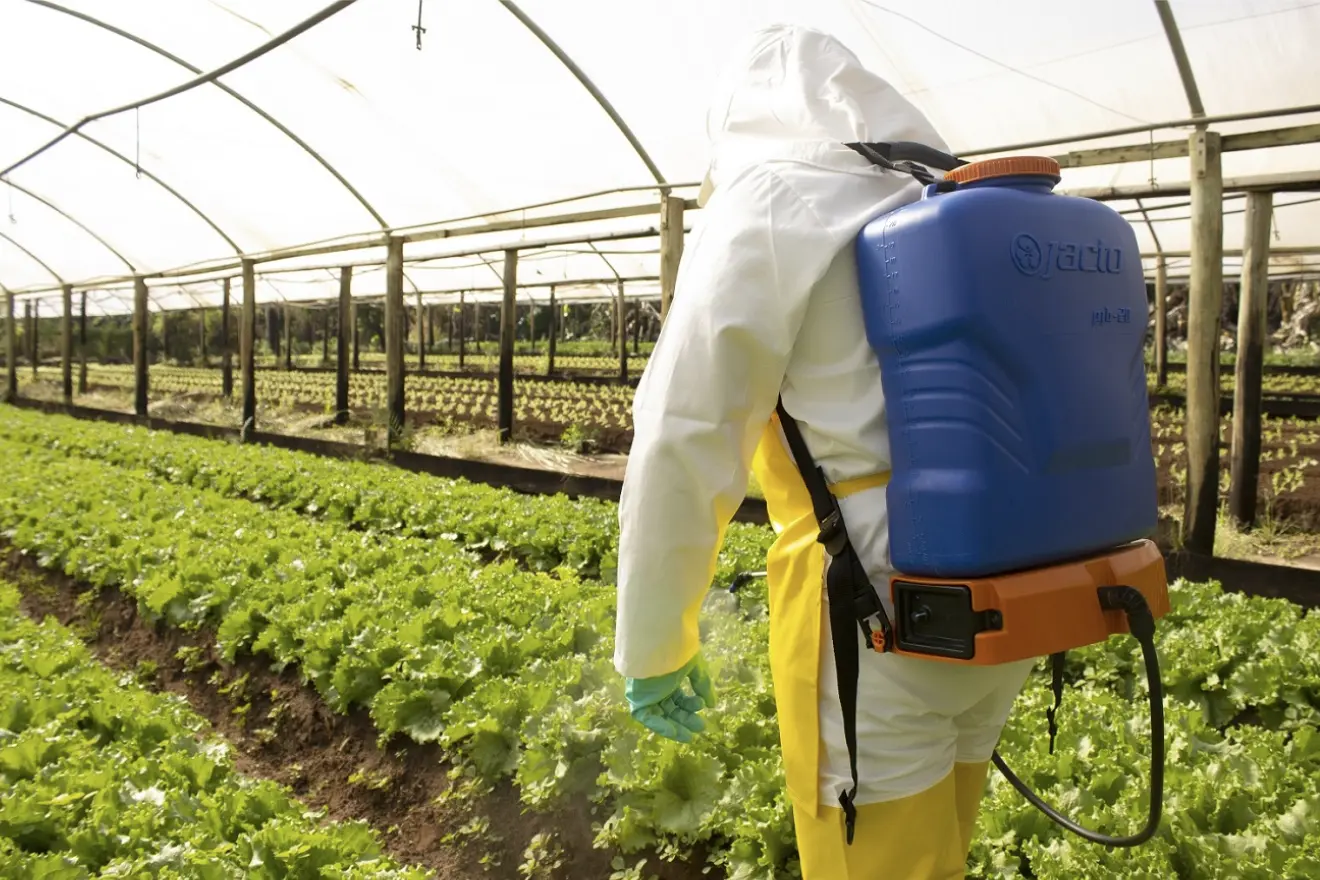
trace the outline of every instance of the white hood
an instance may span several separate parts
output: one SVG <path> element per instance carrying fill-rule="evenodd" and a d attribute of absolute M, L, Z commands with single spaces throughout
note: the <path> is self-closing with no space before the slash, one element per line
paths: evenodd
<path fill-rule="evenodd" d="M 944 151 L 948 147 L 921 112 L 883 79 L 868 70 L 848 48 L 831 35 L 801 26 L 775 25 L 756 31 L 743 58 L 724 73 L 708 112 L 706 128 L 711 147 L 711 158 L 704 193 L 749 165 L 768 160 L 796 159 L 817 166 L 856 171 L 870 164 L 842 144 L 859 141 L 916 141 Z"/>

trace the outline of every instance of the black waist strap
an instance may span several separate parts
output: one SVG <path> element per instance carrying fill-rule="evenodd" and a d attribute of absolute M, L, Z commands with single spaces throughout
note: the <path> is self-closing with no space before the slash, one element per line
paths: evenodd
<path fill-rule="evenodd" d="M 858 783 L 856 719 L 860 657 L 856 627 L 860 629 L 868 648 L 886 652 L 892 645 L 892 631 L 889 619 L 848 536 L 839 505 L 822 470 L 814 464 L 797 424 L 785 410 L 781 400 L 777 407 L 782 429 L 811 499 L 814 514 L 820 529 L 818 541 L 824 545 L 831 558 L 827 562 L 826 584 L 833 652 L 838 682 L 845 738 L 848 751 L 852 786 L 838 797 L 845 814 L 848 844 L 853 842 L 856 817 L 855 799 Z M 872 629 L 871 620 L 877 621 L 879 632 Z"/>

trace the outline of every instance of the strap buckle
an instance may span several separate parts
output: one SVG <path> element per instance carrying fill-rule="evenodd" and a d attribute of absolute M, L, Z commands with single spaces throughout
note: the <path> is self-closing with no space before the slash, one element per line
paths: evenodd
<path fill-rule="evenodd" d="M 817 541 L 824 545 L 831 557 L 838 557 L 847 547 L 849 540 L 844 523 L 841 509 L 837 499 L 830 493 L 831 511 L 819 521 L 819 531 Z"/>
<path fill-rule="evenodd" d="M 859 624 L 869 649 L 879 653 L 886 653 L 892 647 L 893 641 L 892 626 L 887 615 L 882 608 L 878 608 L 874 613 L 859 619 Z M 872 628 L 871 621 L 876 623 L 876 628 Z"/>

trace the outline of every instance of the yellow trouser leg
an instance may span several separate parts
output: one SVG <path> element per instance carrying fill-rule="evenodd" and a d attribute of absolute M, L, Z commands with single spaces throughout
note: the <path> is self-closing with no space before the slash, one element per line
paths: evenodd
<path fill-rule="evenodd" d="M 942 782 L 923 792 L 903 799 L 859 806 L 853 845 L 847 845 L 842 809 L 823 806 L 817 819 L 795 807 L 796 834 L 804 880 L 963 880 L 967 851 L 962 845 L 958 792 L 955 774 L 951 772 Z"/>
<path fill-rule="evenodd" d="M 964 861 L 970 849 L 980 806 L 984 791 L 989 765 L 989 761 L 974 763 L 959 763 L 955 765 L 954 775 L 956 787 L 956 807 Z"/>

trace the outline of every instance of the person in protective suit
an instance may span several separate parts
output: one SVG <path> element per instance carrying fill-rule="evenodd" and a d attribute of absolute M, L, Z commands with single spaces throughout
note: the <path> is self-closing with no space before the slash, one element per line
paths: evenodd
<path fill-rule="evenodd" d="M 865 335 L 854 261 L 854 238 L 870 219 L 919 198 L 921 186 L 908 175 L 880 169 L 845 145 L 850 142 L 913 141 L 948 150 L 926 117 L 837 40 L 806 27 L 776 26 L 756 32 L 748 55 L 731 72 L 708 113 L 711 164 L 703 189 L 704 209 L 686 247 L 668 320 L 639 385 L 634 405 L 634 438 L 621 497 L 616 667 L 623 676 L 633 716 L 661 735 L 687 742 L 703 728 L 699 712 L 715 699 L 701 653 L 697 616 L 712 579 L 725 529 L 746 494 L 750 469 L 760 482 L 777 537 L 767 559 L 771 661 L 786 778 L 804 877 L 810 880 L 962 878 L 991 754 L 1034 661 L 997 666 L 961 666 L 861 649 L 857 726 L 858 772 L 856 838 L 847 844 L 839 794 L 852 787 L 823 580 L 827 561 L 808 495 L 778 424 L 777 398 L 798 422 L 812 456 L 831 482 L 854 545 L 892 620 L 886 498 L 890 447 L 879 365 Z"/>

